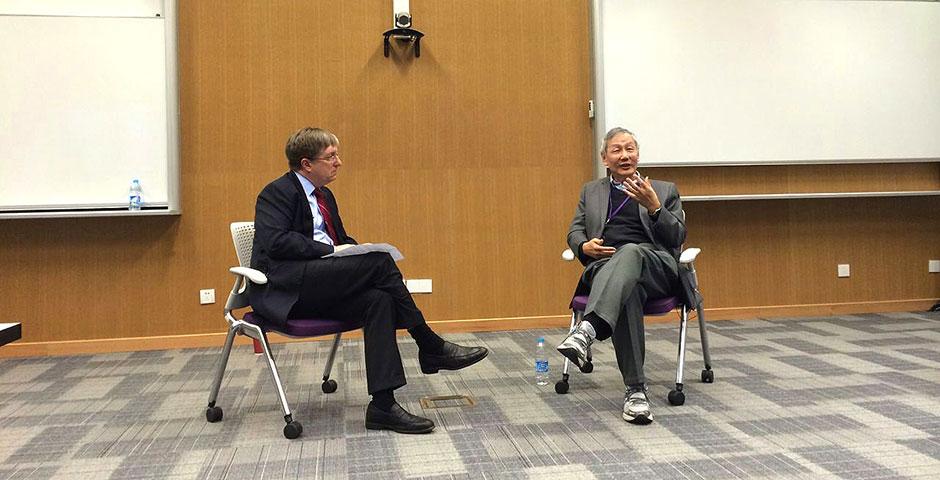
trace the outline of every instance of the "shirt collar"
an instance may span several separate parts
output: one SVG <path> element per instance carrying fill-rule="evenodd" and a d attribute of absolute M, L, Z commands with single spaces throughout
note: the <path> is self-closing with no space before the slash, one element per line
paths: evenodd
<path fill-rule="evenodd" d="M 310 180 L 305 177 L 294 170 L 293 172 L 296 176 L 300 182 L 306 196 L 309 197 L 314 193 L 315 187 Z"/>
<path fill-rule="evenodd" d="M 609 180 L 612 186 L 617 189 L 626 192 L 626 188 L 624 184 L 621 182 L 617 182 L 612 176 L 608 176 Z"/>

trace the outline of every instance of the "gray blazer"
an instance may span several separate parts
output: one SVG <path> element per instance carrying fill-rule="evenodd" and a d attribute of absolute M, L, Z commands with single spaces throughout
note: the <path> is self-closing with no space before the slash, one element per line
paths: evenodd
<path fill-rule="evenodd" d="M 601 237 L 608 213 L 611 183 L 608 176 L 586 183 L 582 189 L 579 203 L 568 233 L 567 242 L 572 251 L 576 253 L 582 264 L 587 265 L 596 260 L 583 254 L 581 247 L 588 239 Z M 646 208 L 639 204 L 639 213 L 642 224 L 657 248 L 668 253 L 678 260 L 681 247 L 687 237 L 681 201 L 675 184 L 657 180 L 651 180 L 652 186 L 658 197 L 662 206 L 656 222 L 652 221 Z"/>

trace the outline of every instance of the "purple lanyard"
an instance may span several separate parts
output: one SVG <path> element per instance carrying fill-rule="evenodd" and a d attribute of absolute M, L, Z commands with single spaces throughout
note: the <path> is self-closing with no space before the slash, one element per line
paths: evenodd
<path fill-rule="evenodd" d="M 616 209 L 612 211 L 613 191 L 616 187 L 613 185 L 611 185 L 610 196 L 608 207 L 608 215 L 605 224 L 609 223 L 612 218 L 619 213 L 619 212 L 625 205 L 630 199 L 629 194 L 626 197 Z"/>

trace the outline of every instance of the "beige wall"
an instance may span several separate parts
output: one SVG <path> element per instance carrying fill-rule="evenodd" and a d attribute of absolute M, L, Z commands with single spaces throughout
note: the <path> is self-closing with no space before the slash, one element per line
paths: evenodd
<path fill-rule="evenodd" d="M 435 293 L 417 298 L 429 320 L 535 318 L 492 322 L 489 328 L 559 323 L 580 267 L 558 260 L 580 185 L 593 175 L 592 132 L 585 105 L 591 94 L 589 1 L 558 0 L 533 3 L 519 0 L 412 2 L 415 26 L 426 33 L 419 60 L 397 48 L 390 59 L 383 57 L 381 35 L 392 18 L 388 0 L 200 2 L 181 2 L 179 31 L 183 214 L 178 217 L 18 220 L 0 221 L 0 257 L 4 320 L 23 322 L 23 345 L 36 342 L 202 334 L 222 332 L 221 305 L 231 283 L 227 268 L 235 261 L 228 232 L 228 222 L 252 219 L 255 196 L 263 185 L 286 170 L 282 147 L 291 130 L 307 125 L 327 127 L 340 136 L 344 167 L 334 187 L 348 231 L 360 241 L 386 241 L 397 245 L 408 258 L 399 264 L 407 278 L 433 278 Z M 926 259 L 940 257 L 940 200 L 915 198 L 687 203 L 691 243 L 704 248 L 699 268 L 709 307 L 730 316 L 754 313 L 742 307 L 816 305 L 845 302 L 864 310 L 868 302 L 925 301 L 940 294 L 940 275 L 926 275 Z M 198 305 L 199 288 L 216 288 L 219 304 Z M 835 279 L 836 262 L 852 263 L 853 278 Z M 694 189 L 694 175 L 680 179 L 680 189 Z M 182 336 L 167 345 L 198 344 Z M 42 352 L 68 351 L 56 342 Z M 17 352 L 15 343 L 0 353 Z"/>

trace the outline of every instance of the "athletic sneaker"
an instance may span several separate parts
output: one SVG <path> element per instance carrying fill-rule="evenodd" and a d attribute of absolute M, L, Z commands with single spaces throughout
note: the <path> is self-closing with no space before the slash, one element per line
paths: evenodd
<path fill-rule="evenodd" d="M 627 389 L 625 396 L 622 416 L 624 420 L 631 423 L 644 425 L 652 422 L 653 418 L 650 408 L 646 386 L 639 388 L 633 387 Z"/>
<path fill-rule="evenodd" d="M 581 322 L 576 327 L 557 347 L 559 352 L 580 368 L 586 364 L 588 360 L 588 354 L 590 347 L 594 340 L 592 336 L 586 331 L 586 326 L 587 322 Z"/>

